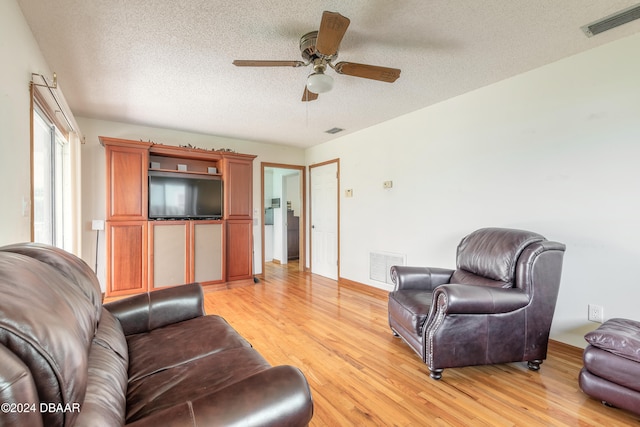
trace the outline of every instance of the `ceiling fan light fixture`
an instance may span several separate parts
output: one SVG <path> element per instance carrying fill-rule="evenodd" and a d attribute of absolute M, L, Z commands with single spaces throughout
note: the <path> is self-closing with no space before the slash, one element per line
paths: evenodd
<path fill-rule="evenodd" d="M 311 92 L 318 94 L 323 93 L 330 91 L 333 87 L 333 79 L 332 77 L 321 72 L 314 72 L 308 76 L 307 81 L 307 89 Z"/>

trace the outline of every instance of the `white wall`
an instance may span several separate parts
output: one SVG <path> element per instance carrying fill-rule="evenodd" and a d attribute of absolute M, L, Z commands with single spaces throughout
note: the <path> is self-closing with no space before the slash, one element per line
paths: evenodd
<path fill-rule="evenodd" d="M 91 229 L 91 219 L 106 219 L 106 165 L 105 152 L 98 139 L 99 136 L 149 141 L 176 146 L 190 144 L 196 147 L 210 149 L 230 148 L 239 153 L 258 155 L 253 164 L 254 247 L 254 274 L 261 274 L 261 230 L 260 226 L 261 188 L 261 162 L 272 162 L 300 165 L 304 164 L 304 151 L 296 148 L 187 132 L 134 125 L 77 117 L 78 122 L 86 139 L 86 144 L 82 146 L 82 201 L 83 258 L 92 266 L 95 262 L 96 234 Z M 98 275 L 104 290 L 105 278 L 105 253 L 104 239 L 101 238 L 98 251 Z"/>
<path fill-rule="evenodd" d="M 406 254 L 408 264 L 455 267 L 455 247 L 462 236 L 485 225 L 530 229 L 567 245 L 560 294 L 551 337 L 578 346 L 584 346 L 583 334 L 598 325 L 586 320 L 588 303 L 604 305 L 605 318 L 624 317 L 640 320 L 637 305 L 640 295 L 635 265 L 640 261 L 640 53 L 640 33 L 373 127 L 307 150 L 307 165 L 339 157 L 341 170 L 341 277 L 387 289 L 389 287 L 368 279 L 368 252 L 374 250 Z M 394 188 L 384 191 L 381 183 L 392 179 Z M 353 188 L 353 198 L 344 198 L 343 189 Z"/>
<path fill-rule="evenodd" d="M 39 73 L 48 76 L 52 75 L 16 2 L 12 0 L 2 0 L 0 4 L 0 58 L 4 58 L 0 67 L 0 180 L 2 187 L 0 191 L 2 203 L 0 211 L 0 245 L 30 240 L 30 179 L 30 100 L 29 83 L 31 79 L 31 73 Z M 23 202 L 27 203 L 23 208 Z"/>

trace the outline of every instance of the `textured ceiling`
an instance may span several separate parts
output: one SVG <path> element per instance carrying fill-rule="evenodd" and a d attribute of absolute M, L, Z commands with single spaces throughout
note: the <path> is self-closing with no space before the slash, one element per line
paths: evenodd
<path fill-rule="evenodd" d="M 594 47 L 640 31 L 640 19 L 589 39 L 579 27 L 635 4 L 638 0 L 368 0 L 310 1 L 288 0 L 186 0 L 178 1 L 156 0 L 17 0 L 51 69 L 56 72 L 70 107 L 77 116 L 304 147 L 312 146 L 356 131 Z M 336 11 L 352 20 L 340 48 L 338 60 L 401 68 L 401 78 L 391 84 L 327 72 L 335 78 L 334 89 L 312 102 L 300 102 L 309 68 L 241 68 L 231 65 L 234 59 L 300 60 L 299 36 L 318 29 L 323 10 Z M 333 127 L 345 128 L 343 132 L 333 136 L 324 132 Z"/>

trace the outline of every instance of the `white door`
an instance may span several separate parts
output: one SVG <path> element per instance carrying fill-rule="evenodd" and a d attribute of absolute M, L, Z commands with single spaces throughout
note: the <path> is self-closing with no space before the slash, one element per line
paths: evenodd
<path fill-rule="evenodd" d="M 338 162 L 334 161 L 323 165 L 310 167 L 311 193 L 311 224 L 312 254 L 311 267 L 312 273 L 317 274 L 336 280 L 338 279 Z"/>
<path fill-rule="evenodd" d="M 282 199 L 281 210 L 282 213 L 281 218 L 281 243 L 282 251 L 280 259 L 282 264 L 288 264 L 288 216 L 287 201 L 291 199 L 289 199 L 287 184 L 287 179 L 286 175 L 281 177 L 281 184 L 282 192 L 281 201 Z"/>

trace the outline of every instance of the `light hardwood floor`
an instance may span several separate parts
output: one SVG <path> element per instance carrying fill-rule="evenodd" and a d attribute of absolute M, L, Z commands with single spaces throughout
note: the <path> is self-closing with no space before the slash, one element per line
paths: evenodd
<path fill-rule="evenodd" d="M 427 366 L 403 341 L 393 336 L 387 324 L 387 292 L 357 284 L 343 284 L 315 275 L 296 271 L 296 265 L 281 266 L 268 263 L 265 268 L 265 279 L 254 285 L 207 293 L 205 297 L 206 313 L 221 315 L 273 365 L 290 364 L 300 368 L 309 381 L 314 401 L 313 426 L 607 426 L 639 425 L 640 418 L 622 410 L 607 407 L 583 394 L 578 387 L 578 372 L 582 366 L 581 349 L 551 341 L 547 359 L 538 372 L 529 371 L 524 363 L 445 369 L 442 380 L 436 381 L 429 378 Z"/>

